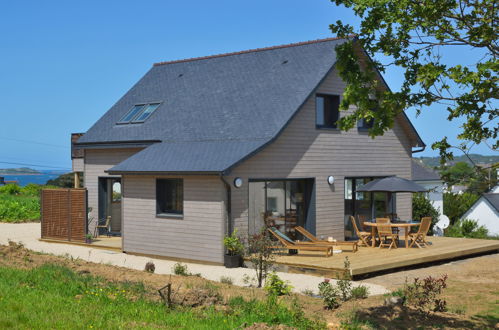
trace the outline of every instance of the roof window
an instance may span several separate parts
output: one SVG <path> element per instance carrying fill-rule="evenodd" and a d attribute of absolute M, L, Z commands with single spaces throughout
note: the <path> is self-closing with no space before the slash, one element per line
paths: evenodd
<path fill-rule="evenodd" d="M 118 124 L 144 123 L 154 112 L 160 105 L 160 103 L 149 103 L 145 104 L 138 104 L 133 106 L 117 123 Z"/>

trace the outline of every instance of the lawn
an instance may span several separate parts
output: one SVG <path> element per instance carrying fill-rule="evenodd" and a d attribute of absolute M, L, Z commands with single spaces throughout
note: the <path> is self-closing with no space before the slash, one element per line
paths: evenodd
<path fill-rule="evenodd" d="M 299 309 L 291 309 L 273 300 L 246 300 L 240 297 L 231 298 L 221 309 L 215 305 L 204 308 L 192 308 L 180 307 L 168 310 L 160 301 L 150 298 L 143 284 L 135 282 L 112 282 L 90 275 L 77 273 L 65 266 L 53 264 L 46 264 L 30 269 L 18 269 L 0 266 L 0 328 L 88 328 L 112 329 L 117 328 L 174 328 L 197 329 L 231 329 L 263 322 L 269 324 L 284 324 L 302 329 L 322 328 L 323 324 L 307 320 Z"/>

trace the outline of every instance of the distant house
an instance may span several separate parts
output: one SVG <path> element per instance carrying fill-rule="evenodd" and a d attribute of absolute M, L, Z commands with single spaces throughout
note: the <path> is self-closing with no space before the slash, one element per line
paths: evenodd
<path fill-rule="evenodd" d="M 470 208 L 462 217 L 462 219 L 469 219 L 476 220 L 478 224 L 486 227 L 491 235 L 499 235 L 499 186 L 496 186 L 491 192 L 482 194 L 482 195 Z"/>
<path fill-rule="evenodd" d="M 111 215 L 111 230 L 122 234 L 124 252 L 198 260 L 221 263 L 223 258 L 222 236 L 236 228 L 244 236 L 255 234 L 268 225 L 275 225 L 295 238 L 294 226 L 300 225 L 319 236 L 333 236 L 339 239 L 353 238 L 349 215 L 382 216 L 391 211 L 392 201 L 401 218 L 411 218 L 411 194 L 399 194 L 394 203 L 389 193 L 362 193 L 355 190 L 372 179 L 394 175 L 411 179 L 412 149 L 426 146 L 403 111 L 397 116 L 392 129 L 373 140 L 366 132 L 373 123 L 360 120 L 357 128 L 346 132 L 338 130 L 336 120 L 347 113 L 338 111 L 345 85 L 337 74 L 335 47 L 346 41 L 339 38 L 314 41 L 198 58 L 157 63 L 106 113 L 75 144 L 83 151 L 83 158 L 73 157 L 74 171 L 82 171 L 92 217 L 101 220 Z M 362 49 L 357 48 L 359 56 L 368 61 Z M 380 78 L 380 88 L 388 88 Z"/>
<path fill-rule="evenodd" d="M 444 184 L 440 177 L 439 173 L 431 169 L 424 167 L 420 161 L 413 159 L 412 164 L 412 180 L 417 183 L 428 189 L 427 197 L 431 202 L 434 207 L 439 210 L 440 215 L 443 215 L 443 196 Z"/>

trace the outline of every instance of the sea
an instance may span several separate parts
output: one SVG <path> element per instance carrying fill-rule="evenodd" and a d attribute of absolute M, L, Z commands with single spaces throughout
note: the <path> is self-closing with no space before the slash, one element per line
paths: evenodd
<path fill-rule="evenodd" d="M 36 184 L 46 184 L 48 180 L 54 179 L 56 178 L 61 174 L 47 173 L 42 173 L 40 174 L 33 174 L 25 175 L 21 174 L 11 175 L 0 175 L 0 176 L 4 177 L 5 181 L 17 181 L 18 185 L 21 186 L 25 186 L 31 183 Z"/>

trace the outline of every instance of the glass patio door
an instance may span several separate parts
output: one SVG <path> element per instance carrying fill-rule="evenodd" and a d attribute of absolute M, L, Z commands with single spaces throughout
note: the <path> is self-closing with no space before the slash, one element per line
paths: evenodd
<path fill-rule="evenodd" d="M 251 235 L 260 232 L 262 228 L 271 227 L 275 227 L 292 238 L 297 238 L 294 228 L 296 226 L 310 227 L 310 223 L 307 220 L 307 213 L 313 184 L 309 182 L 311 180 L 270 180 L 266 181 L 250 181 L 249 186 L 249 234 Z"/>

